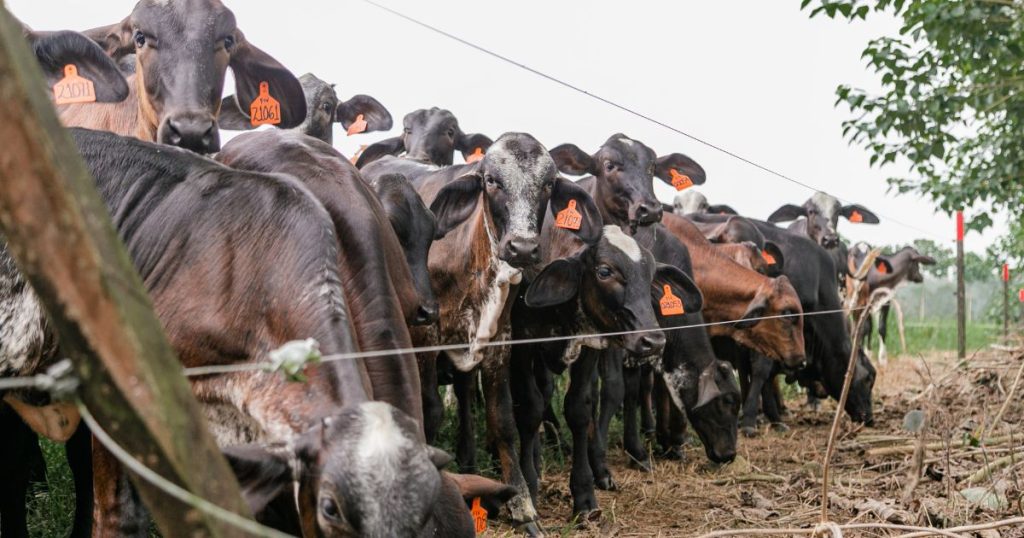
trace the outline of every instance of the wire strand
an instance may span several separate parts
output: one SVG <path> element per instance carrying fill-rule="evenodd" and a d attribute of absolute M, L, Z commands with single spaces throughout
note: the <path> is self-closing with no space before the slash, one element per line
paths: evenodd
<path fill-rule="evenodd" d="M 690 133 L 626 106 L 517 61 L 441 29 L 372 0 L 360 0 L 365 3 L 485 54 L 552 82 L 582 94 L 607 105 L 673 132 L 769 174 L 815 192 L 825 192 L 848 204 L 854 202 L 833 194 L 752 160 L 713 142 Z M 883 217 L 888 221 L 941 241 L 947 241 L 952 239 L 942 237 L 930 231 L 912 225 L 875 211 L 876 214 Z"/>

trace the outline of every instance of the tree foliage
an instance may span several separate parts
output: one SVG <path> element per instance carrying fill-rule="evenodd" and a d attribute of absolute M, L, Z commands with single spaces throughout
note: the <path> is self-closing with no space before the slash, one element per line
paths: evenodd
<path fill-rule="evenodd" d="M 872 13 L 889 12 L 902 20 L 899 36 L 870 40 L 862 56 L 880 77 L 884 92 L 876 95 L 844 84 L 837 89 L 837 104 L 847 104 L 853 117 L 843 123 L 843 133 L 850 141 L 868 149 L 873 165 L 910 163 L 904 174 L 889 178 L 890 187 L 901 193 L 920 193 L 948 212 L 970 207 L 968 227 L 979 231 L 992 225 L 992 212 L 1006 212 L 1019 222 L 1024 208 L 1024 0 L 802 0 L 801 8 L 809 8 L 811 17 L 819 15 L 850 20 L 867 19 Z M 1014 221 L 1014 236 L 997 246 L 1003 255 L 1024 259 L 1024 225 Z"/>

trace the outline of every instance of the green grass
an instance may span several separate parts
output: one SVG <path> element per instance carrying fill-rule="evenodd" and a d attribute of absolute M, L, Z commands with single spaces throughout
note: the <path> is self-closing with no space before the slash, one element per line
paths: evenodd
<path fill-rule="evenodd" d="M 955 320 L 933 320 L 916 321 L 905 320 L 905 331 L 907 348 L 906 353 L 911 356 L 933 351 L 955 351 L 957 347 L 957 333 Z M 969 354 L 994 342 L 1000 333 L 1001 327 L 993 324 L 973 323 L 967 325 L 967 334 L 966 347 Z M 894 313 L 890 313 L 888 326 L 887 345 L 889 357 L 894 357 L 902 354 L 899 334 Z M 872 355 L 877 356 L 879 345 L 877 333 L 872 336 Z"/>
<path fill-rule="evenodd" d="M 74 514 L 74 486 L 72 476 L 66 460 L 64 446 L 47 440 L 42 440 L 41 445 L 46 462 L 46 484 L 32 484 L 28 497 L 28 518 L 30 537 L 35 538 L 55 538 L 67 536 L 72 527 Z"/>

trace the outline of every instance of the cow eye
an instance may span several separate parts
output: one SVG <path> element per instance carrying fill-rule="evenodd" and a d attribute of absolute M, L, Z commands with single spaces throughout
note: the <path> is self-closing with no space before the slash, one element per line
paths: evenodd
<path fill-rule="evenodd" d="M 598 277 L 602 280 L 606 280 L 612 277 L 613 273 L 612 269 L 606 265 L 600 265 L 597 269 L 597 273 Z"/>
<path fill-rule="evenodd" d="M 320 500 L 320 511 L 323 516 L 331 520 L 336 521 L 340 520 L 341 516 L 339 508 L 336 502 L 331 497 L 322 497 Z"/>
<path fill-rule="evenodd" d="M 552 191 L 555 185 L 556 180 L 554 179 L 550 179 L 544 183 L 544 189 L 549 192 Z"/>
<path fill-rule="evenodd" d="M 329 112 L 332 108 L 332 107 L 331 103 L 323 103 L 321 106 L 322 109 Z"/>
<path fill-rule="evenodd" d="M 146 36 L 140 31 L 136 31 L 133 37 L 135 44 L 137 48 L 141 48 L 145 46 L 146 42 Z"/>
<path fill-rule="evenodd" d="M 616 167 L 614 163 L 610 161 L 606 161 L 605 164 L 605 169 L 607 172 L 611 172 L 615 170 Z"/>
<path fill-rule="evenodd" d="M 455 134 L 455 133 L 454 129 L 448 129 L 446 133 L 446 135 L 450 138 L 454 138 Z"/>
<path fill-rule="evenodd" d="M 412 129 L 408 127 L 407 127 L 403 130 L 406 135 L 412 134 Z"/>
<path fill-rule="evenodd" d="M 231 52 L 234 47 L 236 43 L 235 37 L 230 35 L 223 38 L 223 44 L 226 51 Z"/>
<path fill-rule="evenodd" d="M 501 188 L 502 186 L 493 176 L 489 175 L 485 175 L 485 182 L 488 187 Z"/>

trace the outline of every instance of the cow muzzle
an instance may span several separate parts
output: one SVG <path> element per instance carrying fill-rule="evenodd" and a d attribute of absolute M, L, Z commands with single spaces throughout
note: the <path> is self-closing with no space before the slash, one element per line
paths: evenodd
<path fill-rule="evenodd" d="M 530 266 L 539 262 L 540 258 L 539 243 L 537 238 L 512 237 L 504 241 L 500 249 L 499 258 L 514 267 L 520 268 Z"/>
<path fill-rule="evenodd" d="M 411 324 L 415 326 L 424 326 L 431 325 L 439 319 L 439 307 L 436 302 L 420 304 L 417 308 Z"/>
<path fill-rule="evenodd" d="M 646 226 L 661 222 L 663 214 L 663 206 L 656 201 L 644 201 L 634 204 L 630 207 L 630 211 L 629 219 L 631 223 L 635 223 L 641 226 Z"/>
<path fill-rule="evenodd" d="M 664 350 L 666 339 L 662 332 L 651 332 L 624 336 L 623 348 L 630 354 L 636 357 L 643 358 L 650 357 L 659 354 Z"/>
<path fill-rule="evenodd" d="M 839 239 L 837 234 L 831 232 L 826 234 L 822 238 L 821 243 L 824 248 L 829 249 L 836 248 L 839 243 Z"/>
<path fill-rule="evenodd" d="M 188 112 L 170 115 L 163 121 L 158 130 L 158 142 L 179 147 L 201 154 L 208 154 L 220 151 L 219 131 L 213 117 L 206 113 Z"/>

